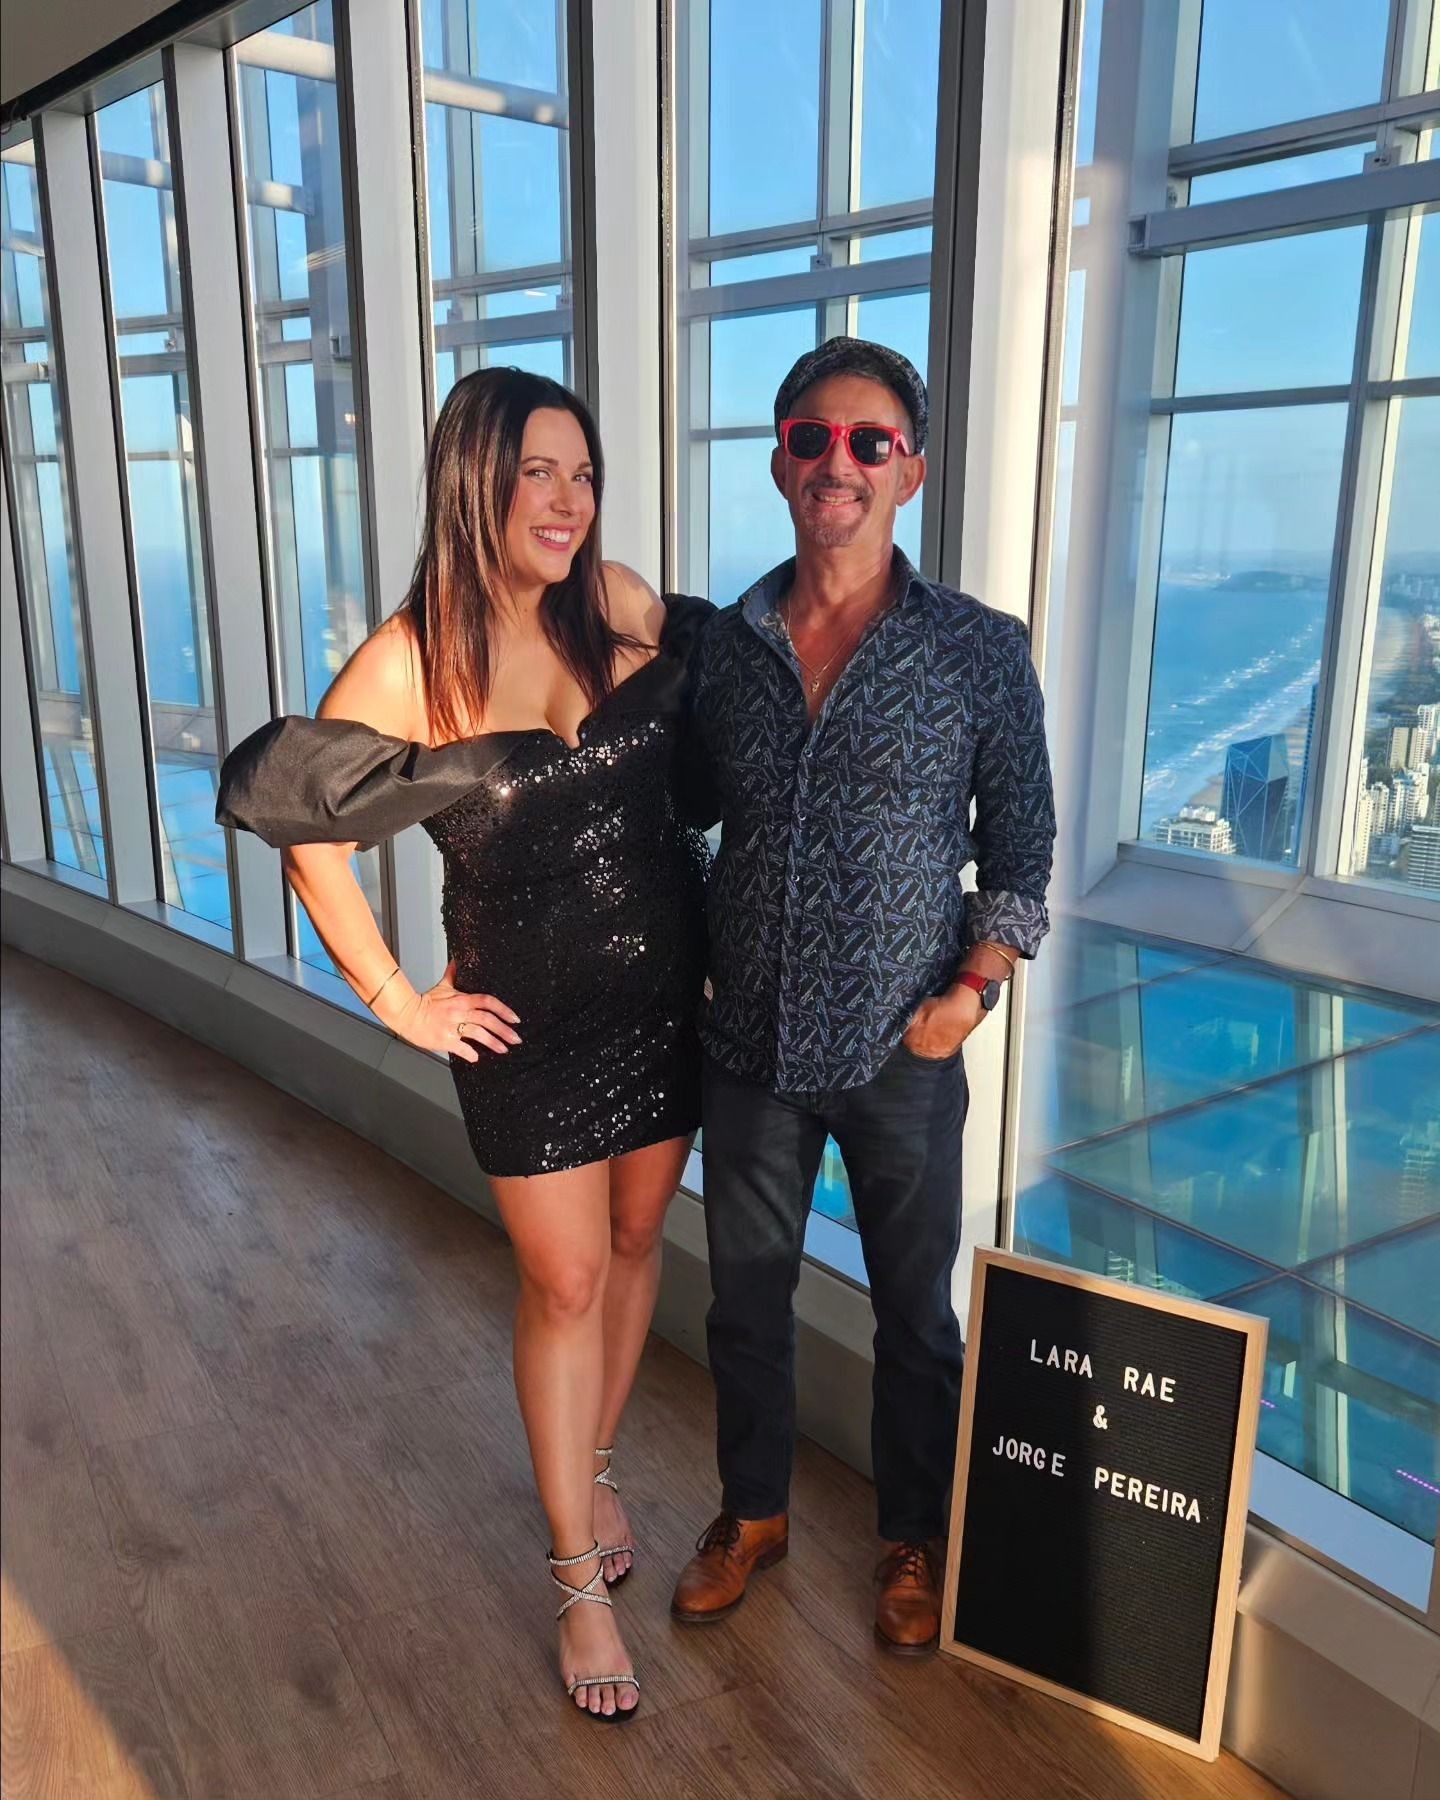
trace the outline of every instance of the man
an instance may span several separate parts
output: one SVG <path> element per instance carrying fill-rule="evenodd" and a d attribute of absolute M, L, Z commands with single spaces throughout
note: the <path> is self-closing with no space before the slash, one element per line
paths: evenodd
<path fill-rule="evenodd" d="M 784 1557 L 794 1433 L 793 1304 L 814 1182 L 828 1133 L 845 1160 L 876 1316 L 872 1444 L 882 1555 L 877 1572 L 876 1638 L 896 1654 L 927 1654 L 938 1643 L 941 1536 L 957 1431 L 962 1345 L 950 1289 L 960 1232 L 961 1136 L 968 1097 L 960 1047 L 996 1004 L 1019 956 L 1032 957 L 1048 927 L 1045 899 L 1055 826 L 1040 694 L 1020 622 L 921 576 L 893 543 L 895 514 L 922 486 L 928 407 L 924 383 L 907 359 L 879 345 L 838 337 L 799 359 L 776 395 L 772 474 L 795 522 L 796 554 L 711 623 L 694 663 L 695 744 L 725 830 L 709 893 L 712 1000 L 703 1029 L 705 1199 L 713 1298 L 707 1333 L 717 1399 L 722 1509 L 679 1578 L 671 1613 L 685 1623 L 716 1621 L 741 1602 L 751 1573 Z M 974 858 L 979 889 L 962 893 L 960 872 Z"/>

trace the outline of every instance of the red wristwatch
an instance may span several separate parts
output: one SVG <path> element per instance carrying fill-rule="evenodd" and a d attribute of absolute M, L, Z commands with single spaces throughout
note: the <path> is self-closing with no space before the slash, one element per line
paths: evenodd
<path fill-rule="evenodd" d="M 957 984 L 966 986 L 977 994 L 984 1011 L 989 1012 L 998 1004 L 1002 993 L 1002 985 L 998 980 L 986 977 L 975 971 L 961 971 L 957 978 Z"/>

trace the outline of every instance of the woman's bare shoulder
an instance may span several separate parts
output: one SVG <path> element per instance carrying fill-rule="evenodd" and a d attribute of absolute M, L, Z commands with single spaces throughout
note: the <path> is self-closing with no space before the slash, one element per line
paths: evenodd
<path fill-rule="evenodd" d="M 355 720 L 384 734 L 410 741 L 428 742 L 428 721 L 422 665 L 412 623 L 402 610 L 383 622 L 349 658 L 317 709 L 319 717 Z"/>
<path fill-rule="evenodd" d="M 636 570 L 622 563 L 608 561 L 602 564 L 608 614 L 611 625 L 616 629 L 654 644 L 659 642 L 665 616 L 664 604 L 654 589 Z"/>

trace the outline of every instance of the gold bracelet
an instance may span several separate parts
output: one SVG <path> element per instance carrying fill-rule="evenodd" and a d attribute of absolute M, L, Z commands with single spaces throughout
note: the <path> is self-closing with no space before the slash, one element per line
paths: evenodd
<path fill-rule="evenodd" d="M 1008 964 L 1012 973 L 1015 971 L 1019 960 L 1018 953 L 1012 953 L 1011 949 L 988 940 L 983 940 L 976 946 L 990 949 L 1001 956 Z"/>
<path fill-rule="evenodd" d="M 363 1003 L 372 1010 L 375 1003 L 391 980 L 401 971 L 398 962 L 377 989 L 372 997 Z"/>

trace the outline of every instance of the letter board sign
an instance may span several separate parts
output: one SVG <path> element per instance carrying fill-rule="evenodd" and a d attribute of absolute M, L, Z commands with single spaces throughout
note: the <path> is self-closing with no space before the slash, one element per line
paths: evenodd
<path fill-rule="evenodd" d="M 1267 1322 L 1238 1312 L 1123 1284 L 1018 1254 L 981 1248 L 975 1258 L 940 1648 L 1208 1759 L 1218 1752 L 1257 1423 Z"/>

